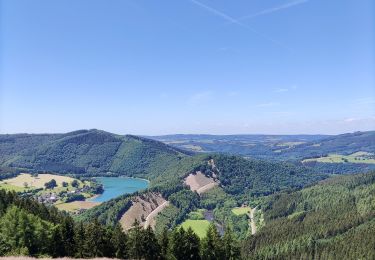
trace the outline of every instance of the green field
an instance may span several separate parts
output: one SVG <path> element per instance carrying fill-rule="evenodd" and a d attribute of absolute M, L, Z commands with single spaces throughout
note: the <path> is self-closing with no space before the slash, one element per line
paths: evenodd
<path fill-rule="evenodd" d="M 73 212 L 79 209 L 89 209 L 100 204 L 99 202 L 83 201 L 72 201 L 74 202 L 64 203 L 58 203 L 54 205 L 60 210 L 64 210 L 69 212 Z"/>
<path fill-rule="evenodd" d="M 235 215 L 242 215 L 250 213 L 251 208 L 249 207 L 235 207 L 237 208 L 233 208 L 232 211 Z"/>
<path fill-rule="evenodd" d="M 70 177 L 52 174 L 39 174 L 35 176 L 34 176 L 30 174 L 23 173 L 13 178 L 7 179 L 0 181 L 0 187 L 4 185 L 4 187 L 18 187 L 14 190 L 18 191 L 22 191 L 26 189 L 31 189 L 44 188 L 44 184 L 47 182 L 52 181 L 50 180 L 55 179 L 58 188 L 63 188 L 62 185 L 63 182 L 67 182 L 70 187 L 70 183 L 75 179 Z M 82 184 L 82 182 L 78 180 L 80 187 Z"/>
<path fill-rule="evenodd" d="M 181 225 L 186 231 L 190 226 L 196 234 L 201 238 L 204 238 L 206 235 L 207 230 L 210 224 L 211 223 L 207 220 L 197 220 L 187 219 L 189 220 L 185 220 Z"/>
<path fill-rule="evenodd" d="M 317 158 L 306 159 L 302 161 L 303 163 L 308 162 L 317 161 L 315 162 L 330 163 L 360 163 L 371 164 L 375 164 L 375 160 L 373 154 L 372 154 L 365 152 L 357 152 L 350 155 L 331 154 L 327 155 L 329 156 Z"/>
<path fill-rule="evenodd" d="M 188 216 L 189 219 L 194 220 L 200 220 L 204 219 L 204 214 L 205 210 L 203 209 L 198 209 L 198 210 L 190 212 Z"/>
<path fill-rule="evenodd" d="M 29 189 L 26 188 L 17 186 L 10 184 L 6 182 L 1 182 L 0 185 L 0 189 L 3 189 L 7 191 L 23 192 Z"/>

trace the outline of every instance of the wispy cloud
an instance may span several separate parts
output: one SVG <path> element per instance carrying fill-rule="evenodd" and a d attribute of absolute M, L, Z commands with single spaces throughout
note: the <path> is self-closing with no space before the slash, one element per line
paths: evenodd
<path fill-rule="evenodd" d="M 275 89 L 274 92 L 277 93 L 287 92 L 290 90 L 287 88 L 277 88 L 279 89 Z"/>
<path fill-rule="evenodd" d="M 236 20 L 239 22 L 245 20 L 246 20 L 260 16 L 266 15 L 269 14 L 282 10 L 286 9 L 299 5 L 303 4 L 308 2 L 310 0 L 296 0 L 282 5 L 260 11 L 260 12 L 245 16 L 241 17 Z"/>
<path fill-rule="evenodd" d="M 263 34 L 256 30 L 246 25 L 239 20 L 217 9 L 202 3 L 202 2 L 195 0 L 188 0 L 199 7 L 204 9 L 212 14 L 222 18 L 231 24 L 235 24 L 239 26 L 249 30 L 260 37 L 264 39 L 273 43 L 274 44 L 287 50 L 291 50 L 283 44 L 271 38 L 264 34 Z"/>
<path fill-rule="evenodd" d="M 277 88 L 272 91 L 275 93 L 281 93 L 295 90 L 297 89 L 297 85 L 292 85 L 291 87 L 287 88 Z"/>
<path fill-rule="evenodd" d="M 344 119 L 344 122 L 348 123 L 351 122 L 357 121 L 361 119 L 358 118 L 348 118 Z"/>
<path fill-rule="evenodd" d="M 211 91 L 203 91 L 194 94 L 188 98 L 188 103 L 193 104 L 195 104 L 210 100 L 212 98 L 213 94 Z"/>
<path fill-rule="evenodd" d="M 270 102 L 266 103 L 262 103 L 255 106 L 257 107 L 272 107 L 280 105 L 279 103 L 273 102 Z"/>
<path fill-rule="evenodd" d="M 245 27 L 245 25 L 240 22 L 236 19 L 227 14 L 216 9 L 212 7 L 195 0 L 191 0 L 189 1 L 196 5 L 204 9 L 205 9 L 215 15 L 221 17 L 231 23 L 237 24 L 237 25 Z"/>

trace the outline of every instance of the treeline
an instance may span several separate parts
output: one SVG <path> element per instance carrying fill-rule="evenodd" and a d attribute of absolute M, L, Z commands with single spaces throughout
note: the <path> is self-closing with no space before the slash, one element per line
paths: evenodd
<path fill-rule="evenodd" d="M 157 174 L 157 171 L 162 171 L 172 163 L 176 162 L 187 154 L 176 148 L 170 147 L 163 143 L 148 139 L 134 136 L 121 136 L 94 129 L 73 132 L 61 135 L 48 136 L 43 138 L 39 135 L 19 136 L 0 136 L 0 155 L 4 154 L 9 160 L 0 163 L 6 166 L 27 168 L 30 172 L 47 171 L 63 174 L 75 174 L 89 176 L 107 175 L 109 174 L 134 176 L 149 175 Z"/>
<path fill-rule="evenodd" d="M 319 184 L 296 192 L 276 194 L 263 204 L 262 208 L 266 225 L 254 236 L 248 237 L 243 246 L 243 254 L 250 259 L 375 259 L 375 172 L 372 173 L 338 177 L 326 180 Z"/>
<path fill-rule="evenodd" d="M 220 236 L 214 224 L 211 225 L 207 232 L 207 236 L 202 241 L 191 229 L 185 230 L 181 228 L 172 231 L 164 230 L 158 237 L 151 228 L 143 229 L 136 221 L 131 230 L 125 234 L 119 224 L 114 227 L 103 225 L 97 220 L 89 222 L 76 222 L 69 216 L 57 211 L 54 207 L 48 208 L 34 201 L 20 197 L 14 193 L 6 192 L 0 189 L 0 256 L 25 255 L 40 257 L 40 256 L 89 258 L 96 257 L 114 257 L 122 259 L 201 259 L 206 260 L 223 259 L 240 259 L 240 246 L 228 227 L 224 236 Z"/>
<path fill-rule="evenodd" d="M 0 181 L 6 179 L 15 177 L 24 170 L 22 169 L 12 168 L 10 167 L 0 166 Z"/>
<path fill-rule="evenodd" d="M 170 201 L 171 205 L 158 215 L 156 230 L 158 234 L 165 228 L 173 228 L 182 223 L 190 212 L 198 208 L 213 210 L 215 218 L 221 225 L 232 225 L 237 238 L 243 238 L 247 235 L 248 221 L 245 216 L 236 216 L 231 212 L 232 208 L 253 200 L 257 197 L 274 193 L 283 190 L 297 189 L 326 178 L 326 175 L 316 174 L 306 168 L 284 163 L 275 163 L 256 160 L 248 160 L 237 156 L 215 155 L 199 155 L 191 157 L 185 157 L 171 164 L 163 169 L 156 167 L 159 171 L 158 175 L 151 173 L 151 186 L 146 192 L 158 192 L 166 199 Z M 84 221 L 97 218 L 102 224 L 115 225 L 121 217 L 131 205 L 131 197 L 139 195 L 138 193 L 133 195 L 125 195 L 104 203 L 83 213 L 79 218 Z M 201 197 L 182 184 L 187 174 L 198 170 L 209 176 L 216 174 L 222 186 L 219 193 L 209 192 Z M 208 163 L 210 159 L 214 160 L 217 170 L 213 169 Z"/>
<path fill-rule="evenodd" d="M 372 170 L 375 170 L 375 164 L 357 163 L 348 163 L 350 162 L 342 163 L 326 163 L 314 161 L 309 161 L 311 162 L 306 162 L 302 164 L 309 167 L 310 167 L 314 169 L 314 171 L 323 173 L 332 174 L 351 174 L 361 172 L 368 172 Z"/>
<path fill-rule="evenodd" d="M 247 196 L 256 197 L 262 196 L 285 190 L 299 189 L 305 186 L 327 178 L 327 175 L 323 174 L 317 174 L 305 167 L 296 166 L 292 164 L 284 163 L 277 163 L 264 161 L 260 160 L 246 159 L 236 156 L 216 155 L 212 156 L 219 171 L 218 177 L 225 192 L 232 195 L 241 195 L 246 194 Z"/>

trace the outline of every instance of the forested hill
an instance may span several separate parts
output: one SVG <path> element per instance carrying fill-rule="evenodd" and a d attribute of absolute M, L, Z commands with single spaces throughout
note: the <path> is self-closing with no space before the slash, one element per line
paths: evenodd
<path fill-rule="evenodd" d="M 243 246 L 244 254 L 250 259 L 375 259 L 375 172 L 372 173 L 338 177 L 326 180 L 320 184 L 295 192 L 278 194 L 273 197 L 262 206 L 266 225 L 254 236 L 249 237 Z"/>
<path fill-rule="evenodd" d="M 373 153 L 375 150 L 375 131 L 370 131 L 366 132 L 360 132 L 350 133 L 332 136 L 320 135 L 223 135 L 178 135 L 160 136 L 150 137 L 156 140 L 162 141 L 170 145 L 187 150 L 198 152 L 216 152 L 240 155 L 261 159 L 281 160 L 292 159 L 290 160 L 300 159 L 332 153 L 337 153 L 345 155 L 360 151 Z"/>
<path fill-rule="evenodd" d="M 288 157 L 307 158 L 315 156 L 319 156 L 331 153 L 336 153 L 346 155 L 361 151 L 364 152 L 375 153 L 375 131 L 369 131 L 367 132 L 358 132 L 339 135 L 328 137 L 323 139 L 310 142 L 302 144 L 297 146 L 292 149 L 283 152 L 284 157 Z"/>
<path fill-rule="evenodd" d="M 146 175 L 154 168 L 161 168 L 173 162 L 177 161 L 188 154 L 170 146 L 160 142 L 140 137 L 128 135 L 126 136 L 121 136 L 98 130 L 82 130 L 64 134 L 42 135 L 0 135 L 0 151 L 1 165 L 11 167 L 24 168 L 30 171 L 50 171 L 60 173 L 68 173 L 92 175 L 109 172 L 113 174 L 121 174 L 130 176 L 139 175 Z"/>
<path fill-rule="evenodd" d="M 258 160 L 248 160 L 238 156 L 233 156 L 215 154 L 211 155 L 198 155 L 181 159 L 177 164 L 172 164 L 164 171 L 159 173 L 157 178 L 152 179 L 149 190 L 142 193 L 152 192 L 160 192 L 164 198 L 169 200 L 174 210 L 173 214 L 167 219 L 163 220 L 163 225 L 172 228 L 180 224 L 184 221 L 189 212 L 193 211 L 199 208 L 213 209 L 216 207 L 222 207 L 229 198 L 233 198 L 238 204 L 232 206 L 239 206 L 244 202 L 252 201 L 259 197 L 269 195 L 281 191 L 289 191 L 299 189 L 329 177 L 325 174 L 318 174 L 313 172 L 307 168 L 296 166 L 292 164 L 276 162 L 270 162 Z M 125 195 L 103 203 L 96 207 L 85 211 L 79 218 L 83 220 L 91 220 L 97 218 L 103 223 L 113 225 L 118 222 L 122 214 L 128 210 L 129 202 L 133 195 Z M 216 178 L 219 184 L 219 193 L 223 196 L 221 202 L 214 199 L 203 199 L 183 184 L 185 178 L 188 174 L 196 171 L 200 171 L 207 176 Z M 231 209 L 228 208 L 226 214 L 231 215 Z M 214 162 L 214 167 L 207 162 Z"/>

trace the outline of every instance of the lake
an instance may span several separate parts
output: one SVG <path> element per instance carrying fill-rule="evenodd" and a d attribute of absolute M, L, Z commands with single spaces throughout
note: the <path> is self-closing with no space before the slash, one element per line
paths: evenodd
<path fill-rule="evenodd" d="M 137 178 L 121 177 L 99 177 L 95 178 L 99 183 L 103 184 L 104 190 L 102 194 L 95 198 L 89 201 L 98 202 L 104 202 L 124 194 L 129 194 L 138 191 L 146 189 L 150 183 L 146 180 Z"/>

